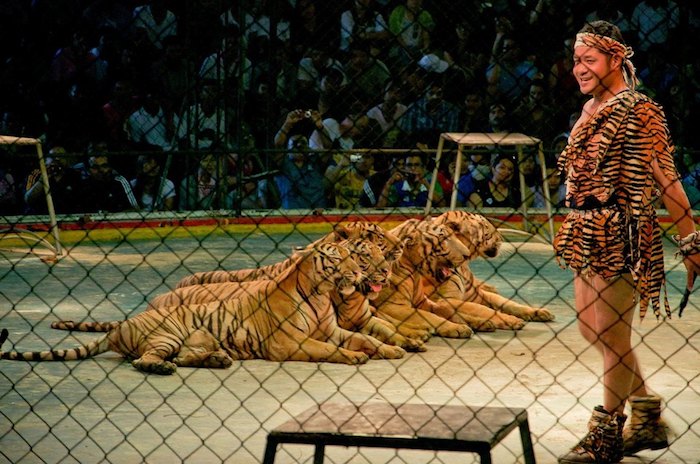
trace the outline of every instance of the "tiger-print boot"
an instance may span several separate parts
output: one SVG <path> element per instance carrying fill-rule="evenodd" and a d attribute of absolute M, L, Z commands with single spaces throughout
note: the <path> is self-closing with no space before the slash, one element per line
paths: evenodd
<path fill-rule="evenodd" d="M 648 449 L 655 450 L 665 448 L 669 446 L 668 435 L 668 427 L 661 417 L 661 398 L 654 396 L 632 396 L 629 400 L 631 411 L 629 424 L 623 431 L 624 455 L 632 455 L 642 450 Z"/>
<path fill-rule="evenodd" d="M 610 414 L 601 406 L 596 406 L 588 423 L 589 432 L 580 442 L 565 455 L 559 458 L 559 464 L 583 464 L 587 463 L 604 464 L 619 463 L 623 457 L 622 431 L 627 416 L 616 413 Z"/>

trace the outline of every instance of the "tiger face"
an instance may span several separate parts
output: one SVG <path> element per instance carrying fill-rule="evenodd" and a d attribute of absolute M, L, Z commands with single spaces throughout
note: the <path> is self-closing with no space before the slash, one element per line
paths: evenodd
<path fill-rule="evenodd" d="M 455 210 L 446 212 L 433 219 L 433 222 L 445 225 L 453 229 L 461 241 L 470 251 L 470 260 L 478 256 L 489 258 L 493 258 L 499 253 L 503 240 L 502 236 L 490 221 L 482 215 L 468 212 Z"/>
<path fill-rule="evenodd" d="M 312 255 L 314 262 L 314 268 L 320 278 L 317 288 L 318 293 L 324 293 L 337 289 L 340 293 L 345 295 L 353 293 L 356 289 L 356 285 L 360 282 L 362 275 L 359 265 L 354 261 L 350 251 L 344 246 L 337 244 L 328 243 L 317 246 Z"/>
<path fill-rule="evenodd" d="M 391 272 L 391 266 L 379 246 L 369 241 L 360 239 L 342 241 L 340 244 L 348 248 L 357 263 L 362 271 L 363 277 L 357 289 L 370 300 L 375 299 L 384 286 L 388 285 Z"/>
<path fill-rule="evenodd" d="M 406 236 L 406 253 L 410 253 L 409 258 L 413 264 L 421 273 L 434 276 L 440 282 L 448 279 L 452 275 L 453 270 L 465 263 L 469 257 L 469 250 L 450 227 L 428 221 L 417 221 L 399 227 Z"/>
<path fill-rule="evenodd" d="M 380 226 L 374 223 L 363 221 L 357 221 L 341 225 L 336 226 L 334 230 L 335 234 L 342 239 L 362 239 L 376 244 L 389 262 L 397 261 L 400 258 L 403 251 L 403 241 L 393 233 L 384 229 Z"/>

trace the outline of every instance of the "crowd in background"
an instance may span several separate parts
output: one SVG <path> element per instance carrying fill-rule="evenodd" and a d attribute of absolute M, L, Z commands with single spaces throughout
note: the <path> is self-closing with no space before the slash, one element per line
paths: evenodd
<path fill-rule="evenodd" d="M 563 206 L 563 194 L 555 164 L 583 101 L 572 73 L 572 44 L 575 33 L 586 20 L 605 19 L 619 26 L 632 48 L 642 90 L 664 105 L 678 153 L 678 166 L 692 202 L 700 204 L 700 175 L 698 127 L 700 95 L 700 57 L 689 38 L 700 32 L 700 6 L 669 0 L 504 0 L 488 2 L 469 0 L 241 0 L 4 0 L 0 5 L 0 80 L 2 87 L 0 134 L 40 138 L 47 149 L 51 191 L 58 213 L 253 208 L 295 209 L 424 206 L 432 176 L 434 149 L 442 132 L 519 132 L 541 139 L 547 154 L 546 169 L 554 206 Z M 476 208 L 495 206 L 517 207 L 524 197 L 530 206 L 543 207 L 540 168 L 530 151 L 521 163 L 512 151 L 486 146 L 465 152 L 460 182 L 454 183 L 455 155 L 445 155 L 436 184 L 434 204 L 445 205 L 456 188 L 459 205 Z M 40 174 L 11 157 L 14 147 L 3 146 L 0 155 L 0 214 L 45 214 L 46 204 Z M 523 196 L 517 173 L 524 172 L 528 191 Z"/>

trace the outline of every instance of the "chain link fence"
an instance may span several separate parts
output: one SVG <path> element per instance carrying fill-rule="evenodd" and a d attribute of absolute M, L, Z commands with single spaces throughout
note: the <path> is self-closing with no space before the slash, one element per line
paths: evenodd
<path fill-rule="evenodd" d="M 35 350 L 72 347 L 97 339 L 97 334 L 51 330 L 53 320 L 110 321 L 137 316 L 155 296 L 172 290 L 180 279 L 195 272 L 255 268 L 279 262 L 338 226 L 365 220 L 389 229 L 411 218 L 422 218 L 430 195 L 435 216 L 451 207 L 486 214 L 507 239 L 498 257 L 472 261 L 472 273 L 515 302 L 554 313 L 555 321 L 526 323 L 522 328 L 475 333 L 471 338 L 430 337 L 425 352 L 410 352 L 400 359 L 374 359 L 357 366 L 318 362 L 236 361 L 228 369 L 180 368 L 171 376 L 144 375 L 114 353 L 81 361 L 49 363 L 0 361 L 0 462 L 261 462 L 268 432 L 313 405 L 331 402 L 365 405 L 376 403 L 523 407 L 528 410 L 537 462 L 553 462 L 579 439 L 591 410 L 602 398 L 600 357 L 583 342 L 576 326 L 571 273 L 560 269 L 553 259 L 549 222 L 558 225 L 565 211 L 556 162 L 584 101 L 572 76 L 571 40 L 584 22 L 600 18 L 614 21 L 633 48 L 642 91 L 663 104 L 677 149 L 677 167 L 694 208 L 700 201 L 700 170 L 697 134 L 700 59 L 689 38 L 698 33 L 698 8 L 685 2 L 620 2 L 616 9 L 606 2 L 382 0 L 325 2 L 310 0 L 207 1 L 155 0 L 148 2 L 4 2 L 0 9 L 0 79 L 6 94 L 0 103 L 0 134 L 11 136 L 0 147 L 0 325 L 11 332 L 2 349 Z M 698 337 L 699 306 L 692 296 L 682 319 L 635 322 L 633 342 L 651 387 L 664 398 L 664 416 L 678 436 L 669 449 L 640 453 L 640 462 L 695 463 L 700 436 Z M 359 463 L 470 462 L 468 455 L 446 452 L 333 447 L 326 450 L 326 461 Z M 661 209 L 670 300 L 675 309 L 685 286 L 685 272 L 670 238 L 676 229 Z M 494 449 L 493 462 L 525 462 L 518 437 L 508 437 Z M 492 143 L 472 146 L 439 145 L 443 133 L 486 133 Z M 275 462 L 313 462 L 313 448 L 284 444 Z M 502 170 L 505 195 L 489 195 L 480 187 Z M 509 134 L 525 134 L 534 144 L 523 147 L 503 143 Z M 12 136 L 36 140 L 38 145 L 13 143 Z"/>

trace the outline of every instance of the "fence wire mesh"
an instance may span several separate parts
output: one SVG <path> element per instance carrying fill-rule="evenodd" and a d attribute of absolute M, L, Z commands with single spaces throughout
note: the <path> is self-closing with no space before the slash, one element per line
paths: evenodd
<path fill-rule="evenodd" d="M 585 101 L 572 74 L 572 39 L 585 22 L 603 18 L 616 24 L 633 50 L 642 91 L 663 105 L 676 149 L 675 162 L 693 209 L 700 203 L 700 168 L 697 136 L 700 59 L 690 38 L 698 34 L 700 10 L 689 2 L 621 2 L 524 0 L 491 2 L 426 0 L 283 1 L 154 0 L 113 2 L 4 2 L 0 8 L 0 80 L 5 90 L 0 109 L 0 162 L 0 325 L 10 331 L 1 351 L 70 348 L 96 340 L 99 334 L 51 329 L 52 321 L 119 321 L 143 314 L 154 297 L 172 291 L 182 278 L 201 271 L 255 269 L 295 258 L 308 244 L 360 221 L 389 230 L 412 219 L 422 219 L 430 196 L 435 218 L 454 206 L 489 218 L 506 239 L 497 257 L 469 260 L 474 277 L 493 287 L 521 317 L 494 315 L 498 327 L 471 322 L 471 337 L 462 328 L 444 327 L 425 341 L 407 342 L 405 354 L 387 344 L 370 360 L 343 352 L 363 364 L 269 359 L 233 360 L 227 369 L 181 367 L 167 377 L 140 372 L 114 352 L 83 360 L 45 363 L 0 360 L 0 462 L 262 462 L 268 433 L 313 406 L 331 402 L 362 407 L 378 403 L 515 407 L 527 409 L 537 463 L 553 462 L 581 438 L 591 411 L 602 399 L 602 360 L 578 332 L 571 273 L 555 263 L 549 226 L 558 227 L 566 210 L 556 162 Z M 676 312 L 671 320 L 634 322 L 632 340 L 650 387 L 663 398 L 664 417 L 677 435 L 669 448 L 643 452 L 622 462 L 695 463 L 700 442 L 699 304 L 692 296 L 681 320 L 676 308 L 685 288 L 685 271 L 671 238 L 677 229 L 660 203 L 669 300 Z M 455 452 L 353 447 L 326 448 L 326 463 L 448 463 L 479 458 Z M 493 462 L 526 462 L 520 438 L 513 433 L 493 448 Z M 312 446 L 280 445 L 276 462 L 314 462 Z M 491 143 L 475 145 L 439 144 L 442 133 L 487 134 Z M 512 134 L 523 134 L 534 143 L 519 146 L 505 143 Z M 15 136 L 35 140 L 45 164 L 38 163 L 35 144 L 16 143 Z M 300 344 L 295 356 L 308 357 L 313 350 Z M 489 178 L 504 190 L 490 192 Z M 450 244 L 443 236 L 431 248 Z M 336 349 L 325 355 L 333 361 L 341 351 Z"/>

